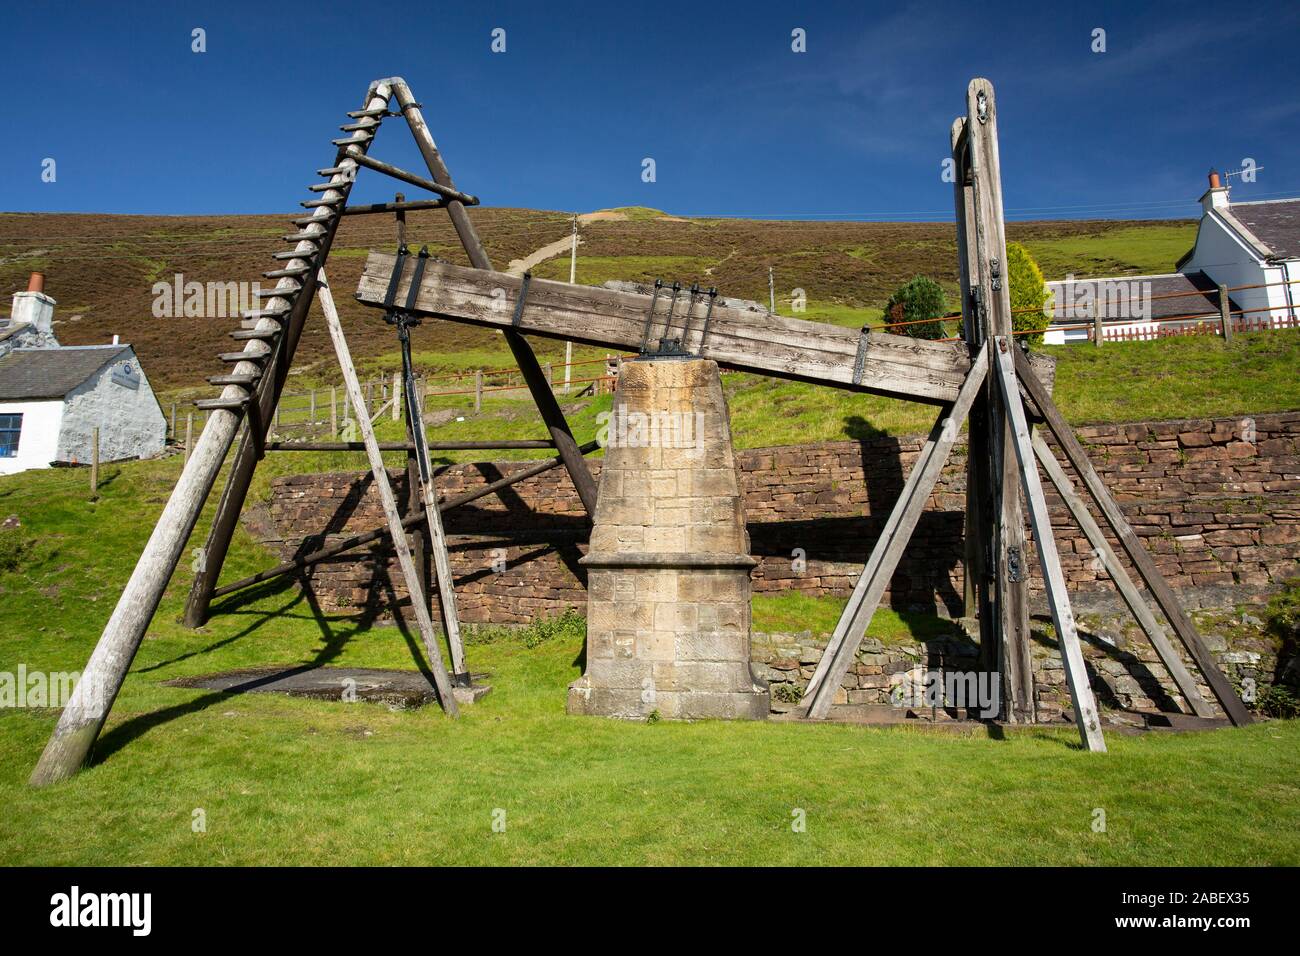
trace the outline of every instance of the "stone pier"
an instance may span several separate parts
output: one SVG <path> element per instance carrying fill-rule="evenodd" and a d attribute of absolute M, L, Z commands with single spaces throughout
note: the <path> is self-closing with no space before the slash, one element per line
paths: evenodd
<path fill-rule="evenodd" d="M 569 687 L 568 712 L 639 720 L 658 715 L 667 719 L 764 719 L 769 711 L 769 691 L 750 670 L 750 553 L 725 401 L 716 362 L 696 359 L 654 359 L 624 363 L 604 441 L 606 449 L 589 552 L 581 561 L 588 568 L 588 626 L 586 672 Z"/>

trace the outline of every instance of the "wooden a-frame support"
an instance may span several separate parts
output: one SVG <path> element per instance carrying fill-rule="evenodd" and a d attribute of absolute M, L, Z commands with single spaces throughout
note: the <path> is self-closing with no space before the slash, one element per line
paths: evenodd
<path fill-rule="evenodd" d="M 1209 717 L 1214 713 L 1043 438 L 1033 434 L 1033 418 L 1045 421 L 1101 513 L 1234 725 L 1250 723 L 1249 715 L 1052 402 L 1049 392 L 1012 336 L 993 88 L 987 80 L 976 79 L 968 86 L 967 115 L 953 122 L 951 137 L 964 336 L 976 358 L 955 403 L 939 417 L 877 541 L 805 693 L 802 710 L 808 717 L 825 719 L 963 422 L 970 419 L 965 560 L 967 613 L 979 622 L 982 665 L 1001 679 L 1004 719 L 1033 721 L 1034 695 L 1029 647 L 1026 553 L 1021 492 L 1028 505 L 1041 571 L 1083 746 L 1090 751 L 1105 751 L 1096 702 L 1090 686 L 1038 472 L 1040 462 L 1196 716 Z"/>
<path fill-rule="evenodd" d="M 348 166 L 353 180 L 360 165 L 375 169 L 441 193 L 450 218 L 472 266 L 490 270 L 492 265 L 465 207 L 464 197 L 456 187 L 407 84 L 398 77 L 373 83 L 363 114 L 375 113 L 370 129 L 354 133 L 353 141 L 337 141 L 341 145 L 337 167 Z M 252 436 L 247 429 L 242 437 L 207 540 L 199 555 L 198 567 L 184 611 L 185 625 L 198 628 L 209 618 L 211 600 L 256 467 L 258 447 L 267 430 L 264 424 L 262 436 Z M 504 336 L 589 517 L 594 513 L 596 485 L 532 348 L 520 334 L 509 332 Z M 429 181 L 370 159 L 365 155 L 387 110 L 389 97 L 395 99 L 433 180 Z M 296 302 L 276 365 L 287 373 L 310 303 L 310 294 L 304 294 Z M 267 423 L 283 389 L 284 373 L 259 383 L 258 399 L 261 423 Z M 314 263 L 323 265 L 340 216 L 324 216 L 323 248 Z M 387 92 L 381 107 L 374 107 L 379 89 Z M 421 553 L 427 545 L 422 534 L 416 550 Z M 408 473 L 414 474 L 413 461 L 408 461 Z M 410 204 L 397 203 L 398 213 Z"/>
<path fill-rule="evenodd" d="M 220 398 L 204 402 L 212 413 L 29 780 L 38 787 L 72 776 L 87 760 L 241 424 L 243 433 L 205 546 L 196 553 L 198 571 L 185 610 L 185 623 L 197 627 L 208 619 L 210 602 L 258 461 L 262 457 L 270 423 L 342 215 L 440 206 L 446 208 L 473 267 L 488 270 L 492 266 L 465 208 L 478 200 L 457 190 L 408 86 L 399 76 L 372 82 L 361 109 L 348 115 L 356 121 L 341 128 L 352 135 L 332 141 L 338 147 L 334 165 L 319 172 L 328 180 L 312 187 L 315 198 L 303 204 L 310 214 L 293 222 L 299 231 L 283 238 L 295 244 L 278 269 L 266 275 L 278 279 L 233 337 L 244 343 L 243 351 L 221 356 L 233 365 L 229 374 L 212 379 L 224 387 Z M 596 485 L 532 348 L 518 332 L 506 331 L 505 338 L 589 517 L 595 511 Z M 346 202 L 358 172 L 365 165 L 436 193 L 437 202 L 347 209 Z M 402 115 L 432 177 L 427 179 L 369 159 L 366 154 L 385 116 Z M 399 532 L 400 524 L 390 527 L 418 615 L 429 613 L 427 573 L 421 576 Z M 442 706 L 454 716 L 457 703 L 438 673 L 444 669 L 437 648 L 425 638 Z M 430 530 L 439 523 L 438 509 L 430 481 L 420 489 Z M 440 563 L 439 586 L 450 590 L 449 564 Z M 452 644 L 453 667 L 464 669 L 463 654 Z M 424 541 L 436 552 L 445 552 L 445 542 Z M 444 601 L 443 611 L 454 617 L 454 603 Z M 369 455 L 379 453 L 373 441 L 366 442 Z M 389 112 L 394 98 L 399 112 Z"/>

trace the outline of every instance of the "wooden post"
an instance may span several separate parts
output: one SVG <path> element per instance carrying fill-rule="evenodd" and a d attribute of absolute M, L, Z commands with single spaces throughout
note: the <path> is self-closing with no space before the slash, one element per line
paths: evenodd
<path fill-rule="evenodd" d="M 483 374 L 482 369 L 476 369 L 475 374 L 474 399 L 474 412 L 481 412 L 483 389 Z"/>
<path fill-rule="evenodd" d="M 177 412 L 177 402 L 172 402 L 170 412 L 169 436 L 174 441 L 176 438 Z"/>
<path fill-rule="evenodd" d="M 1034 722 L 1034 700 L 1028 602 L 1028 577 L 1024 517 L 1020 497 L 1020 481 L 1014 453 L 1009 449 L 1013 439 L 1010 419 L 994 375 L 987 376 L 986 392 L 988 407 L 987 456 L 992 465 L 989 520 L 993 552 L 992 567 L 996 580 L 992 634 L 981 631 L 981 642 L 996 642 L 996 667 L 1001 673 L 1004 690 L 1002 697 L 1008 719 L 1014 722 Z M 996 336 L 1010 336 L 1012 330 L 994 90 L 989 80 L 976 78 L 968 85 L 966 127 L 973 196 L 975 264 L 970 280 L 979 287 L 985 342 Z"/>
<path fill-rule="evenodd" d="M 458 708 L 436 638 L 427 598 L 405 537 L 401 518 L 372 426 L 367 415 L 358 413 L 357 420 L 372 471 L 403 576 L 406 581 L 413 611 L 423 640 L 439 698 L 445 711 L 452 716 L 458 716 Z M 356 404 L 365 402 L 324 270 L 320 268 L 316 290 L 343 376 L 345 388 Z"/>
<path fill-rule="evenodd" d="M 338 424 L 337 405 L 336 386 L 330 386 L 330 433 L 332 438 L 337 440 L 338 436 Z"/>
<path fill-rule="evenodd" d="M 1095 298 L 1092 308 L 1093 314 L 1093 337 L 1094 345 L 1099 347 L 1103 344 L 1104 336 L 1103 310 L 1098 299 Z"/>
<path fill-rule="evenodd" d="M 92 432 L 92 455 L 90 473 L 90 488 L 93 497 L 97 494 L 99 475 L 100 447 L 100 429 L 96 426 Z"/>
<path fill-rule="evenodd" d="M 1105 752 L 1106 748 L 1101 730 L 1100 719 L 1084 661 L 1065 581 L 1031 443 L 1029 428 L 1016 381 L 1012 352 L 1018 349 L 1009 335 L 994 339 L 993 359 L 996 363 L 994 378 L 998 381 L 1013 434 L 1012 442 L 1029 511 L 1047 598 L 1072 699 L 1075 718 L 1085 748 L 1093 752 Z"/>
<path fill-rule="evenodd" d="M 316 391 L 314 387 L 310 390 L 309 409 L 309 413 L 308 420 L 309 424 L 314 426 L 316 422 Z"/>
<path fill-rule="evenodd" d="M 193 413 L 191 412 L 186 415 L 186 422 L 184 454 L 183 464 L 188 464 L 193 444 Z"/>
<path fill-rule="evenodd" d="M 393 376 L 392 389 L 392 397 L 391 420 L 396 421 L 401 418 L 402 408 L 402 388 L 400 382 L 401 378 L 400 373 L 395 372 Z"/>
<path fill-rule="evenodd" d="M 1230 343 L 1232 339 L 1231 306 L 1227 286 L 1221 282 L 1218 287 L 1219 308 L 1223 339 L 1226 343 Z"/>

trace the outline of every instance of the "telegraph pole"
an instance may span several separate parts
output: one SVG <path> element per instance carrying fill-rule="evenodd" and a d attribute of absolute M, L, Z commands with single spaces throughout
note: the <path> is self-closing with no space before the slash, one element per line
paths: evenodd
<path fill-rule="evenodd" d="M 570 269 L 570 284 L 576 284 L 576 258 L 578 239 L 578 217 L 575 213 L 572 220 L 571 260 Z M 564 385 L 564 391 L 566 395 L 570 393 L 570 382 L 572 359 L 572 341 L 566 341 L 565 354 Z"/>

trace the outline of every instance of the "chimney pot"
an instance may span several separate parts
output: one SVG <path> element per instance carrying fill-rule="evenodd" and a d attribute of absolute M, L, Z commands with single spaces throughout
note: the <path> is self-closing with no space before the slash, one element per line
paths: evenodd
<path fill-rule="evenodd" d="M 1212 168 L 1209 172 L 1208 176 L 1210 188 L 1213 189 L 1221 188 L 1221 180 L 1219 172 Z"/>
<path fill-rule="evenodd" d="M 30 275 L 27 291 L 40 293 L 44 292 L 45 277 L 43 273 L 39 272 L 32 272 Z"/>

